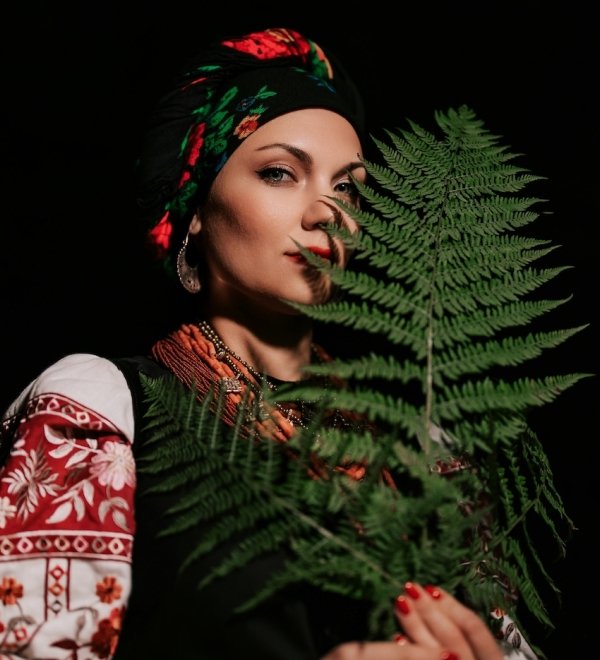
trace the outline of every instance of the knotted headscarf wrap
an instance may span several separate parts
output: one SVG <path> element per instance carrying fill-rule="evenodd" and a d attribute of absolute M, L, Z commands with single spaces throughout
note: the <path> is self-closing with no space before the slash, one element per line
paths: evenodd
<path fill-rule="evenodd" d="M 319 45 L 294 30 L 274 28 L 220 41 L 208 47 L 188 65 L 170 92 L 160 100 L 149 124 L 138 164 L 138 205 L 148 230 L 148 241 L 154 255 L 169 266 L 186 232 L 191 218 L 220 169 L 243 140 L 268 121 L 287 112 L 312 107 L 329 109 L 347 118 L 362 139 L 364 130 L 364 116 L 362 102 L 355 85 L 332 53 L 326 54 Z"/>

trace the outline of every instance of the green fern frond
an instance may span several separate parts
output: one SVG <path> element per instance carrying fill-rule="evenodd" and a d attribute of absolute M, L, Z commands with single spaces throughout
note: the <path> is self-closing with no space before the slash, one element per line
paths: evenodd
<path fill-rule="evenodd" d="M 379 448 L 370 433 L 337 429 L 333 428 L 329 429 L 319 429 L 318 436 L 311 435 L 311 451 L 318 451 L 318 455 L 323 458 L 330 464 L 337 465 L 348 462 L 365 460 L 369 464 L 378 454 Z M 294 438 L 290 439 L 290 446 L 295 447 L 300 441 Z"/>
<path fill-rule="evenodd" d="M 233 428 L 220 425 L 215 393 L 199 402 L 174 386 L 145 382 L 148 410 L 147 421 L 153 449 L 142 469 L 165 476 L 161 489 L 179 494 L 164 531 L 165 536 L 202 529 L 182 569 L 219 546 L 229 547 L 223 562 L 203 578 L 201 587 L 271 551 L 282 551 L 286 564 L 242 609 L 252 607 L 288 584 L 303 582 L 370 603 L 369 630 L 373 639 L 392 634 L 396 624 L 391 604 L 406 579 L 437 584 L 461 593 L 484 616 L 494 607 L 503 607 L 518 621 L 511 594 L 518 593 L 525 610 L 544 625 L 551 626 L 543 595 L 545 589 L 555 589 L 537 541 L 540 527 L 561 554 L 573 525 L 566 514 L 541 443 L 527 427 L 527 413 L 548 403 L 589 374 L 575 373 L 537 377 L 511 373 L 583 330 L 586 326 L 530 332 L 529 325 L 571 299 L 535 299 L 536 293 L 569 267 L 532 267 L 557 248 L 550 241 L 522 236 L 517 232 L 542 217 L 536 208 L 545 200 L 520 193 L 542 178 L 515 163 L 517 158 L 491 134 L 466 106 L 435 114 L 436 133 L 409 120 L 408 128 L 385 131 L 388 141 L 373 139 L 383 162 L 364 162 L 370 181 L 356 184 L 362 208 L 331 197 L 361 228 L 354 236 L 344 226 L 323 229 L 356 251 L 346 271 L 298 246 L 309 267 L 329 278 L 346 298 L 312 306 L 286 300 L 289 306 L 315 321 L 369 333 L 374 341 L 354 358 L 310 366 L 307 379 L 264 395 L 271 404 L 294 400 L 311 403 L 315 413 L 309 424 L 283 446 L 248 433 L 244 405 Z M 364 421 L 354 427 L 327 427 L 328 412 L 346 410 Z M 351 479 L 344 470 L 349 464 L 364 468 L 361 478 Z M 344 379 L 345 387 L 327 388 L 321 380 Z M 384 340 L 385 354 L 373 350 L 378 338 Z"/>
<path fill-rule="evenodd" d="M 406 319 L 399 320 L 392 314 L 365 303 L 354 304 L 344 301 L 339 303 L 330 303 L 326 305 L 307 305 L 300 303 L 288 302 L 290 306 L 305 314 L 314 320 L 341 325 L 358 330 L 365 330 L 371 333 L 384 335 L 391 343 L 413 345 L 418 350 L 422 350 L 426 340 L 422 334 Z"/>
<path fill-rule="evenodd" d="M 479 413 L 498 409 L 503 410 L 521 411 L 549 403 L 567 389 L 586 376 L 585 374 L 569 374 L 571 375 L 549 376 L 542 379 L 519 379 L 512 382 L 500 381 L 493 381 L 487 378 L 479 381 L 471 381 L 459 386 L 450 386 L 447 391 L 447 397 L 436 404 L 436 411 L 441 419 L 458 419 L 462 414 Z"/>
<path fill-rule="evenodd" d="M 393 356 L 383 356 L 373 353 L 354 359 L 339 360 L 311 365 L 305 368 L 306 373 L 316 376 L 337 376 L 345 379 L 350 378 L 357 380 L 378 379 L 407 383 L 413 380 L 422 381 L 424 376 L 423 367 L 408 361 L 401 363 Z"/>
<path fill-rule="evenodd" d="M 505 303 L 494 307 L 488 307 L 454 315 L 442 318 L 436 327 L 436 343 L 440 349 L 467 341 L 474 337 L 484 337 L 493 336 L 500 331 L 525 325 L 564 304 L 570 301 L 572 297 L 555 300 L 531 300 Z"/>
<path fill-rule="evenodd" d="M 417 409 L 404 400 L 369 389 L 356 388 L 351 391 L 340 390 L 336 392 L 333 401 L 338 408 L 351 410 L 361 414 L 367 414 L 374 419 L 401 425 L 408 429 L 419 426 L 420 420 Z M 293 389 L 294 397 L 308 401 L 322 401 L 324 393 L 321 387 L 299 385 Z M 289 400 L 289 395 L 286 391 L 275 395 L 273 400 Z"/>
<path fill-rule="evenodd" d="M 410 293 L 407 293 L 406 289 L 394 283 L 388 284 L 364 273 L 352 273 L 337 266 L 328 264 L 323 267 L 323 272 L 327 274 L 331 281 L 347 292 L 355 295 L 367 298 L 373 302 L 390 309 L 396 313 L 404 313 L 418 309 L 417 304 L 411 297 Z M 310 265 L 320 266 L 322 258 L 303 248 L 301 251 Z"/>
<path fill-rule="evenodd" d="M 538 357 L 544 350 L 555 347 L 586 327 L 588 325 L 571 329 L 530 334 L 523 337 L 508 337 L 500 341 L 490 341 L 483 343 L 473 343 L 460 346 L 456 349 L 441 353 L 440 358 L 434 369 L 435 373 L 454 380 L 466 374 L 473 373 L 479 373 L 495 365 L 508 366 L 516 366 L 528 360 Z"/>
<path fill-rule="evenodd" d="M 437 301 L 438 313 L 447 312 L 451 314 L 458 313 L 468 310 L 475 310 L 482 306 L 497 306 L 507 302 L 514 301 L 527 294 L 531 293 L 567 269 L 569 267 L 557 267 L 540 271 L 530 269 L 526 272 L 518 271 L 511 276 L 495 277 L 470 284 L 462 289 L 444 286 L 441 290 Z"/>

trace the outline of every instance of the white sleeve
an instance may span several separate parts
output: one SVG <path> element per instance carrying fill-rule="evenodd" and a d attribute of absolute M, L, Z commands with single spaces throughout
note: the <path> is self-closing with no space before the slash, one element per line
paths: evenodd
<path fill-rule="evenodd" d="M 131 589 L 131 559 L 135 525 L 134 515 L 135 469 L 132 447 L 134 424 L 131 395 L 124 376 L 111 361 L 91 354 L 72 354 L 56 362 L 30 383 L 3 416 L 3 441 L 10 443 L 11 451 L 5 464 L 0 467 L 0 658 L 43 658 L 47 660 L 66 660 L 94 657 L 111 658 L 114 653 Z"/>

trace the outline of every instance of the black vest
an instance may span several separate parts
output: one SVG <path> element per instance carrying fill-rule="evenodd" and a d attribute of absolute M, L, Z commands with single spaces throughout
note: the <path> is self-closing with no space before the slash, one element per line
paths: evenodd
<path fill-rule="evenodd" d="M 260 557 L 243 568 L 215 581 L 200 591 L 197 587 L 198 581 L 228 550 L 223 547 L 200 559 L 183 572 L 178 569 L 202 535 L 201 526 L 169 537 L 157 537 L 163 524 L 165 511 L 176 502 L 176 494 L 150 495 L 143 493 L 161 477 L 138 472 L 135 503 L 136 534 L 133 549 L 132 591 L 114 660 L 316 660 L 340 642 L 364 639 L 366 635 L 366 612 L 360 603 L 307 586 L 288 588 L 247 613 L 237 614 L 234 610 L 262 587 L 283 562 L 283 553 Z M 142 424 L 144 406 L 139 371 L 156 378 L 171 373 L 145 357 L 113 359 L 126 377 L 133 396 L 136 434 L 133 450 L 137 462 L 148 455 Z"/>

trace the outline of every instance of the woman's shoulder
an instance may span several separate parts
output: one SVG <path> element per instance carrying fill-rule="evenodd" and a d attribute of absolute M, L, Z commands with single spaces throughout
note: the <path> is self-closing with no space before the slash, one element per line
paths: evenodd
<path fill-rule="evenodd" d="M 91 353 L 72 353 L 59 358 L 41 371 L 21 392 L 4 413 L 4 419 L 8 419 L 18 414 L 33 400 L 54 396 L 58 399 L 69 400 L 85 409 L 92 410 L 99 415 L 107 418 L 129 438 L 133 439 L 133 421 L 131 393 L 125 376 L 114 360 Z"/>
<path fill-rule="evenodd" d="M 60 358 L 41 371 L 37 377 L 33 379 L 26 389 L 35 394 L 58 392 L 65 394 L 75 394 L 79 397 L 91 395 L 104 385 L 126 384 L 122 372 L 111 359 L 90 353 L 71 353 Z"/>

